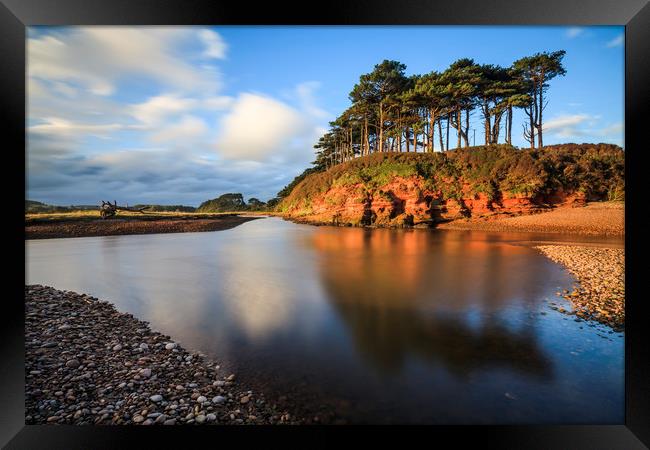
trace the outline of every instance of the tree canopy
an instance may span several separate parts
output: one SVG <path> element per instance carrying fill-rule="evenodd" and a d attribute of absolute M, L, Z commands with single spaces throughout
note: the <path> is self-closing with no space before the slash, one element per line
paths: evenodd
<path fill-rule="evenodd" d="M 474 111 L 479 110 L 483 125 L 485 146 L 503 143 L 512 144 L 513 114 L 514 109 L 522 109 L 529 119 L 523 130 L 524 136 L 531 144 L 531 148 L 541 148 L 543 144 L 542 112 L 546 106 L 545 97 L 551 79 L 566 73 L 562 63 L 565 50 L 540 53 L 519 59 L 509 67 L 487 64 L 477 64 L 473 59 L 465 58 L 458 59 L 442 72 L 433 71 L 427 74 L 406 76 L 406 65 L 394 60 L 385 60 L 375 66 L 371 72 L 361 75 L 348 96 L 352 105 L 330 124 L 330 128 L 314 146 L 317 151 L 313 169 L 319 171 L 356 157 L 378 152 L 445 151 L 451 149 L 450 132 L 455 136 L 455 148 L 470 147 L 470 120 Z M 437 134 L 438 144 L 434 143 Z"/>

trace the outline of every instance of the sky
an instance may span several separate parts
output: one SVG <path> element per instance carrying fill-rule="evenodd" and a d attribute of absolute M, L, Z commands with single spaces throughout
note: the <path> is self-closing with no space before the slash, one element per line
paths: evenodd
<path fill-rule="evenodd" d="M 194 206 L 230 191 L 267 201 L 314 161 L 314 145 L 333 120 L 350 105 L 348 94 L 360 77 L 386 58 L 406 63 L 406 75 L 442 71 L 458 58 L 472 58 L 478 63 L 508 66 L 517 59 L 544 51 L 565 50 L 566 76 L 551 80 L 544 117 L 544 144 L 602 142 L 624 146 L 624 27 L 615 26 L 584 27 L 476 26 L 350 26 L 290 27 L 269 26 L 161 27 L 141 26 L 29 27 L 27 43 L 27 198 L 57 205 L 98 204 L 103 200 L 116 200 L 121 204 L 181 204 Z M 526 146 L 522 135 L 523 113 L 517 112 L 513 124 L 513 145 Z M 481 120 L 475 111 L 470 126 L 470 144 L 476 128 L 476 144 L 481 144 Z"/>

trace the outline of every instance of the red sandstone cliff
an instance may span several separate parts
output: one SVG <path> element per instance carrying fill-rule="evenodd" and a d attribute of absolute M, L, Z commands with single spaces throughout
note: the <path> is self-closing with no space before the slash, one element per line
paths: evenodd
<path fill-rule="evenodd" d="M 486 193 L 472 194 L 469 184 L 463 184 L 461 194 L 453 198 L 445 198 L 441 191 L 428 189 L 424 179 L 418 176 L 401 177 L 396 175 L 389 183 L 369 191 L 363 184 L 333 185 L 327 190 L 305 201 L 289 206 L 284 211 L 285 217 L 295 220 L 316 223 L 361 226 L 401 227 L 418 226 L 425 226 L 461 218 L 529 214 L 545 210 L 554 206 L 563 205 L 579 206 L 585 204 L 585 195 L 579 192 L 564 192 L 561 188 L 549 195 L 541 196 L 530 196 L 522 194 L 501 193 L 491 200 Z"/>

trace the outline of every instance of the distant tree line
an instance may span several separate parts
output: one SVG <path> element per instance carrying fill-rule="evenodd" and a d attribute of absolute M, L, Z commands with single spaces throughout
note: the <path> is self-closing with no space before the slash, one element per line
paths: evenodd
<path fill-rule="evenodd" d="M 179 205 L 168 205 L 146 204 L 138 204 L 131 207 L 137 209 L 145 207 L 147 212 L 195 212 L 196 208 L 191 206 Z"/>
<path fill-rule="evenodd" d="M 272 199 L 267 202 L 265 202 L 253 197 L 246 202 L 242 194 L 240 193 L 226 193 L 214 199 L 208 200 L 202 203 L 196 210 L 196 212 L 224 212 L 247 211 L 263 211 L 274 208 L 280 200 L 278 199 Z"/>
<path fill-rule="evenodd" d="M 96 205 L 74 205 L 66 206 L 52 205 L 37 201 L 31 200 L 25 200 L 25 213 L 51 213 L 62 212 L 60 213 L 68 212 L 84 210 L 95 210 L 100 208 Z"/>
<path fill-rule="evenodd" d="M 550 80 L 566 73 L 562 63 L 565 50 L 539 53 L 517 60 L 509 67 L 487 64 L 478 64 L 467 58 L 459 59 L 442 72 L 433 71 L 423 75 L 405 76 L 406 66 L 398 61 L 386 60 L 375 66 L 373 71 L 362 75 L 348 96 L 353 104 L 331 123 L 329 131 L 322 136 L 316 145 L 317 157 L 313 167 L 322 170 L 355 157 L 380 152 L 428 152 L 449 150 L 453 144 L 457 148 L 470 146 L 470 120 L 473 111 L 479 111 L 482 123 L 484 145 L 491 145 L 503 142 L 512 145 L 514 109 L 522 109 L 527 119 L 522 128 L 523 136 L 533 149 L 543 147 L 543 112 L 548 102 L 547 92 Z"/>

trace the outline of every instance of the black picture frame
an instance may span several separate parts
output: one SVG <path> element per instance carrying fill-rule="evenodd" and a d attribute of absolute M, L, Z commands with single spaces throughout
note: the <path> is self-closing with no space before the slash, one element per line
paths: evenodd
<path fill-rule="evenodd" d="M 216 439 L 215 433 L 247 433 L 241 439 L 264 436 L 269 432 L 285 434 L 346 433 L 353 427 L 246 427 L 166 427 L 162 428 L 97 426 L 91 427 L 24 425 L 24 287 L 19 284 L 20 275 L 24 278 L 24 197 L 16 187 L 21 181 L 25 186 L 24 158 L 17 149 L 25 148 L 25 61 L 26 27 L 33 25 L 169 25 L 212 24 L 251 25 L 266 24 L 289 25 L 407 25 L 624 25 L 626 68 L 625 102 L 626 200 L 626 333 L 625 344 L 626 366 L 626 404 L 625 425 L 547 426 L 437 426 L 409 428 L 432 443 L 442 437 L 451 439 L 455 446 L 469 441 L 499 448 L 547 449 L 551 448 L 640 449 L 650 447 L 650 355 L 645 320 L 648 310 L 641 284 L 644 266 L 635 264 L 643 255 L 641 231 L 647 230 L 648 220 L 639 207 L 643 192 L 642 158 L 647 149 L 643 121 L 648 115 L 650 95 L 650 4 L 645 0 L 593 0 L 578 2 L 556 0 L 432 2 L 423 0 L 379 1 L 364 0 L 350 1 L 339 0 L 312 6 L 313 12 L 308 10 L 308 4 L 296 5 L 267 2 L 258 5 L 204 0 L 57 0 L 0 0 L 1 85 L 0 123 L 5 124 L 4 142 L 13 142 L 5 150 L 4 192 L 10 192 L 11 218 L 6 220 L 15 236 L 8 247 L 18 255 L 15 265 L 16 274 L 5 289 L 0 344 L 2 348 L 1 376 L 0 443 L 7 448 L 101 448 L 128 447 L 135 438 L 146 439 L 146 447 L 168 446 L 172 437 Z M 387 431 L 404 428 L 372 428 L 366 437 L 384 440 Z"/>

